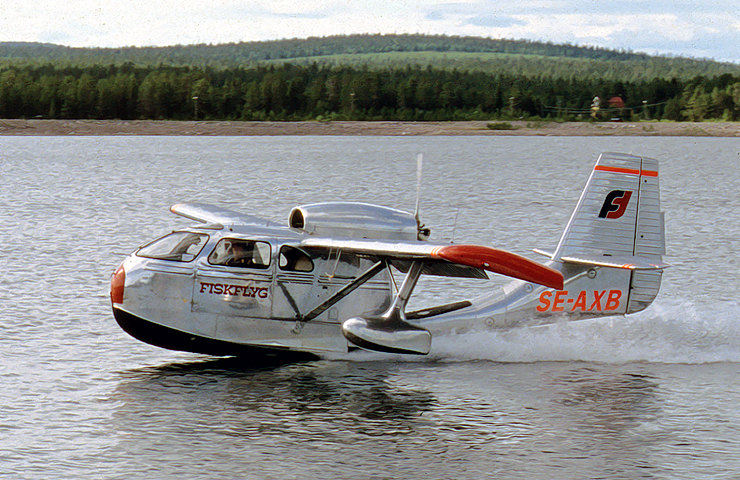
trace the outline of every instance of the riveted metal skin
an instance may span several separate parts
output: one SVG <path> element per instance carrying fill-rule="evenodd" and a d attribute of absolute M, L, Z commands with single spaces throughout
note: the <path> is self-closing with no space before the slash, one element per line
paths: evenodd
<path fill-rule="evenodd" d="M 160 238 L 135 251 L 121 264 L 111 278 L 111 299 L 114 316 L 121 327 L 135 338 L 159 347 L 213 355 L 261 356 L 265 354 L 299 358 L 346 352 L 357 347 L 385 352 L 423 355 L 429 353 L 435 335 L 538 325 L 559 321 L 629 314 L 645 309 L 657 297 L 665 264 L 665 220 L 660 208 L 658 161 L 637 156 L 607 152 L 599 158 L 554 251 L 535 250 L 548 258 L 542 263 L 490 246 L 426 242 L 429 232 L 413 214 L 386 207 L 350 202 L 312 204 L 294 207 L 286 225 L 207 204 L 176 204 L 170 211 L 200 223 Z M 514 278 L 511 283 L 480 297 L 406 313 L 406 306 L 421 275 L 440 275 L 464 278 L 488 278 L 488 272 Z M 406 275 L 402 286 L 396 291 L 393 272 Z"/>

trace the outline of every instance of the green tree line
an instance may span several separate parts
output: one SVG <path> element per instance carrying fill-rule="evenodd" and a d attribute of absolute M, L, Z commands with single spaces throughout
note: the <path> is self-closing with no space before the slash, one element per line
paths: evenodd
<path fill-rule="evenodd" d="M 0 68 L 0 118 L 102 119 L 245 120 L 380 120 L 437 121 L 483 119 L 590 119 L 594 97 L 601 98 L 600 119 L 611 117 L 702 121 L 707 119 L 740 120 L 740 77 L 727 74 L 711 78 L 701 76 L 685 81 L 656 78 L 649 81 L 627 82 L 597 79 L 535 77 L 414 67 L 379 70 L 345 67 L 283 65 L 224 69 L 181 67 L 139 67 L 127 65 L 77 67 L 39 66 L 11 66 Z M 609 108 L 607 100 L 617 96 L 624 100 L 625 108 Z"/>

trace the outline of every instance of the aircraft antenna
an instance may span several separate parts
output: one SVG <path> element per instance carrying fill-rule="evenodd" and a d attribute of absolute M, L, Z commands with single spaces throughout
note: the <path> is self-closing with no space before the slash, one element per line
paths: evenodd
<path fill-rule="evenodd" d="M 454 243 L 455 239 L 455 235 L 458 218 L 460 211 L 459 207 L 458 209 L 457 207 L 456 211 L 453 224 L 452 236 L 451 243 Z"/>

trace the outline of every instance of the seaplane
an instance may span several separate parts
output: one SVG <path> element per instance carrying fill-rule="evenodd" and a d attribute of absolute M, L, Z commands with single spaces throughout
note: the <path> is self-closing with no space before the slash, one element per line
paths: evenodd
<path fill-rule="evenodd" d="M 135 250 L 112 274 L 110 292 L 113 314 L 121 328 L 136 339 L 161 348 L 218 356 L 303 355 L 318 357 L 360 349 L 399 354 L 427 355 L 437 335 L 531 327 L 557 322 L 632 314 L 646 309 L 657 297 L 665 267 L 665 219 L 660 207 L 658 160 L 620 153 L 601 153 L 555 249 L 533 251 L 544 256 L 542 263 L 511 252 L 483 245 L 429 241 L 430 231 L 420 220 L 418 204 L 415 213 L 365 203 L 341 202 L 307 204 L 291 208 L 287 225 L 207 204 L 182 203 L 170 207 L 171 212 L 198 223 L 167 234 Z M 490 279 L 489 274 L 511 277 L 511 282 L 478 298 L 460 300 L 414 311 L 406 308 L 421 275 Z"/>

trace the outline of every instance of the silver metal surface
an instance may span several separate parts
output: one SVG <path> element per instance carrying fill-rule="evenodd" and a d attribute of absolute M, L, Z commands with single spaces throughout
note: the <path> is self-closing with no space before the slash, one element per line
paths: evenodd
<path fill-rule="evenodd" d="M 418 240 L 418 225 L 414 215 L 390 208 L 358 203 L 331 203 L 304 205 L 293 209 L 285 226 L 261 218 L 203 204 L 178 204 L 171 211 L 202 223 L 154 241 L 126 259 L 111 282 L 114 316 L 125 330 L 143 341 L 169 348 L 212 354 L 235 355 L 245 347 L 315 353 L 346 352 L 354 346 L 386 352 L 428 354 L 433 335 L 482 329 L 501 329 L 638 312 L 650 305 L 658 293 L 664 267 L 664 224 L 660 203 L 657 161 L 624 154 L 604 154 L 599 158 L 554 253 L 540 252 L 549 258 L 543 265 L 501 250 L 472 245 L 434 244 Z M 484 270 L 506 274 L 517 280 L 482 297 L 429 308 L 409 319 L 404 311 L 421 274 L 486 278 Z M 400 289 L 394 294 L 393 269 L 407 273 Z M 230 262 L 249 250 L 249 262 Z"/>
<path fill-rule="evenodd" d="M 331 202 L 305 205 L 294 207 L 289 216 L 289 226 L 319 236 L 380 239 L 409 240 L 418 241 L 418 229 L 417 222 L 413 214 L 399 210 L 370 204 L 345 202 Z"/>

